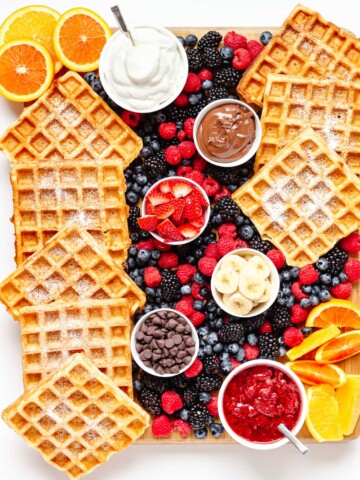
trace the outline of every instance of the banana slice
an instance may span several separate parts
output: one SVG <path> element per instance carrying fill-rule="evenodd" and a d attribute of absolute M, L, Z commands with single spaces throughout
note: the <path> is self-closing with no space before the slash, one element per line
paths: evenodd
<path fill-rule="evenodd" d="M 215 287 L 218 292 L 226 294 L 235 292 L 238 287 L 239 278 L 239 274 L 232 269 L 226 268 L 221 268 L 216 274 L 214 279 L 214 283 Z"/>
<path fill-rule="evenodd" d="M 271 292 L 271 284 L 269 280 L 266 280 L 265 283 L 265 290 L 263 294 L 259 299 L 258 302 L 261 303 L 267 302 L 269 300 Z"/>
<path fill-rule="evenodd" d="M 223 296 L 223 300 L 226 307 L 235 315 L 242 316 L 248 314 L 252 310 L 253 306 L 253 302 L 246 298 L 241 294 L 241 293 L 237 292 L 232 294 L 227 294 Z"/>
<path fill-rule="evenodd" d="M 239 274 L 243 268 L 246 268 L 248 263 L 245 259 L 237 255 L 230 255 L 222 261 L 221 266 L 221 270 L 225 268 L 229 268 L 232 269 Z"/>
<path fill-rule="evenodd" d="M 249 265 L 249 268 L 253 268 L 257 275 L 258 275 L 264 279 L 268 278 L 270 274 L 270 269 L 266 261 L 261 257 L 257 255 L 255 255 L 248 261 Z"/>
<path fill-rule="evenodd" d="M 239 283 L 239 290 L 242 295 L 251 300 L 258 302 L 261 297 L 265 291 L 265 283 L 264 278 L 255 273 L 251 270 L 250 271 L 246 270 L 240 274 Z"/>

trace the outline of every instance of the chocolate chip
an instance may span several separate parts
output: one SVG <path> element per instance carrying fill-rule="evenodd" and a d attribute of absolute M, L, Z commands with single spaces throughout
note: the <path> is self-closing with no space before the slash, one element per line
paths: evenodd
<path fill-rule="evenodd" d="M 170 319 L 178 318 L 178 315 L 173 312 L 169 312 L 167 318 Z"/>
<path fill-rule="evenodd" d="M 179 333 L 183 333 L 185 328 L 183 325 L 177 325 L 177 327 L 175 329 L 176 332 Z"/>
<path fill-rule="evenodd" d="M 171 340 L 171 338 L 166 340 L 165 343 L 166 348 L 170 349 L 174 346 L 175 340 L 176 335 L 173 340 L 172 338 Z M 181 339 L 180 340 L 181 342 Z"/>
<path fill-rule="evenodd" d="M 147 331 L 147 327 L 145 323 L 145 322 L 141 324 L 139 329 L 141 332 L 145 332 Z"/>
<path fill-rule="evenodd" d="M 193 356 L 195 352 L 195 347 L 190 347 L 189 348 L 188 347 L 186 351 L 189 355 Z"/>
<path fill-rule="evenodd" d="M 175 357 L 178 351 L 178 349 L 175 345 L 174 347 L 170 349 L 170 354 L 174 357 Z"/>
<path fill-rule="evenodd" d="M 190 363 L 192 358 L 191 356 L 187 356 L 184 358 L 184 362 L 186 365 Z"/>
<path fill-rule="evenodd" d="M 140 331 L 138 331 L 135 336 L 136 340 L 141 341 L 144 339 L 144 333 Z"/>
<path fill-rule="evenodd" d="M 191 329 L 189 325 L 187 323 L 184 328 L 184 332 L 187 334 L 190 334 L 191 333 Z"/>
<path fill-rule="evenodd" d="M 162 355 L 160 354 L 156 354 L 158 353 L 153 352 L 152 358 L 154 362 L 156 362 L 162 358 Z"/>
<path fill-rule="evenodd" d="M 157 343 L 155 339 L 152 339 L 152 340 L 149 345 L 150 345 L 150 346 L 153 350 L 157 349 Z"/>
<path fill-rule="evenodd" d="M 142 345 L 139 343 L 137 343 L 136 346 L 136 350 L 139 354 L 143 349 L 143 345 Z"/>
<path fill-rule="evenodd" d="M 170 372 L 176 374 L 174 373 L 178 373 L 180 370 L 180 369 L 178 365 L 175 365 L 170 368 Z"/>
<path fill-rule="evenodd" d="M 157 317 L 155 317 L 152 322 L 154 324 L 152 325 L 158 326 L 162 326 L 162 322 L 161 318 Z"/>
<path fill-rule="evenodd" d="M 172 339 L 174 344 L 176 345 L 180 345 L 182 342 L 182 337 L 179 335 L 174 335 L 173 339 Z"/>
<path fill-rule="evenodd" d="M 168 322 L 167 327 L 172 330 L 173 330 L 177 327 L 178 323 L 175 319 L 170 319 Z"/>
<path fill-rule="evenodd" d="M 158 347 L 162 349 L 163 347 L 164 349 L 165 344 L 165 340 L 161 339 L 156 341 L 158 342 L 157 343 Z"/>
<path fill-rule="evenodd" d="M 181 359 L 182 359 L 187 356 L 187 355 L 186 351 L 179 351 L 177 355 L 178 358 Z"/>
<path fill-rule="evenodd" d="M 169 355 L 169 350 L 165 347 L 164 346 L 163 353 L 164 357 L 168 357 Z"/>
<path fill-rule="evenodd" d="M 189 337 L 185 337 L 184 340 L 186 346 L 189 347 L 193 346 L 195 343 L 192 337 L 190 335 Z"/>
<path fill-rule="evenodd" d="M 162 312 L 158 312 L 157 315 L 162 319 L 166 319 L 167 317 L 167 312 L 163 311 Z"/>
<path fill-rule="evenodd" d="M 167 335 L 168 338 L 171 338 L 175 336 L 176 334 L 177 333 L 173 331 L 169 331 L 169 333 Z"/>
<path fill-rule="evenodd" d="M 154 332 L 156 329 L 156 327 L 154 326 L 150 326 L 147 331 L 147 334 L 151 336 L 153 336 Z"/>
<path fill-rule="evenodd" d="M 146 335 L 145 334 L 144 339 L 145 343 L 150 343 L 152 339 L 152 336 Z"/>
<path fill-rule="evenodd" d="M 175 364 L 175 360 L 173 359 L 168 358 L 166 363 L 168 367 L 174 366 Z"/>
<path fill-rule="evenodd" d="M 143 353 L 145 358 L 146 359 L 150 360 L 152 357 L 152 352 L 149 348 L 147 351 L 146 349 Z"/>
<path fill-rule="evenodd" d="M 160 330 L 155 330 L 153 334 L 153 337 L 156 339 L 160 339 L 164 337 L 164 333 Z"/>
<path fill-rule="evenodd" d="M 143 362 L 145 366 L 150 367 L 152 367 L 152 362 L 148 360 L 146 360 Z"/>

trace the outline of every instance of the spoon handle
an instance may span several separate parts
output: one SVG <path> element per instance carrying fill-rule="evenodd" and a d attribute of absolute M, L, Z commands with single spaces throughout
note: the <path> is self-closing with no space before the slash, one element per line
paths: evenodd
<path fill-rule="evenodd" d="M 308 452 L 308 448 L 295 436 L 291 433 L 291 432 L 285 425 L 281 423 L 278 427 L 278 430 L 296 447 L 303 455 L 307 453 Z"/>
<path fill-rule="evenodd" d="M 127 27 L 124 19 L 122 15 L 118 5 L 114 5 L 111 9 L 115 17 L 123 32 L 127 34 L 129 37 L 133 45 L 135 45 L 133 38 L 130 32 Z"/>

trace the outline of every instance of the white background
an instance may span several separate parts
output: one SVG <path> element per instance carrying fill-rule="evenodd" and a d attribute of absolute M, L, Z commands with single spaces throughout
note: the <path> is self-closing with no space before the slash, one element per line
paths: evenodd
<path fill-rule="evenodd" d="M 139 479 L 154 480 L 181 480 L 185 478 L 204 480 L 226 479 L 245 480 L 301 480 L 336 480 L 344 478 L 355 480 L 360 479 L 360 440 L 339 444 L 311 445 L 308 454 L 303 457 L 290 445 L 276 451 L 264 452 L 253 451 L 236 445 L 181 445 L 171 446 L 163 445 L 143 446 L 135 445 L 116 455 L 105 465 L 97 469 L 87 477 L 91 480 Z M 125 0 L 120 5 L 128 23 L 156 23 L 166 26 L 278 26 L 297 2 L 285 0 Z M 39 454 L 30 448 L 2 422 L 0 422 L 0 479 L 53 480 L 65 479 L 65 475 L 43 462 Z M 0 411 L 11 403 L 23 392 L 21 368 L 21 352 L 18 326 L 0 306 Z M 0 280 L 14 269 L 13 228 L 9 221 L 12 214 L 12 204 L 7 160 L 0 155 Z M 307 0 L 307 6 L 321 12 L 324 17 L 360 35 L 359 16 L 360 9 L 358 0 Z M 41 0 L 61 12 L 76 6 L 86 6 L 95 10 L 113 26 L 114 22 L 110 8 L 117 0 Z M 18 117 L 21 108 L 0 98 L 0 132 Z M 25 0 L 1 0 L 0 22 L 14 10 L 28 4 Z"/>

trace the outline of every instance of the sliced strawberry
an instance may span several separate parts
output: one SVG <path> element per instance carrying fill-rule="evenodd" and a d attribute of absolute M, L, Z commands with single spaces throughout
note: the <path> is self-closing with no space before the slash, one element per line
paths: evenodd
<path fill-rule="evenodd" d="M 175 204 L 175 209 L 172 215 L 172 220 L 176 223 L 180 223 L 185 206 L 185 200 L 182 198 L 180 198 L 173 201 L 174 206 Z"/>
<path fill-rule="evenodd" d="M 176 207 L 175 206 L 172 201 L 156 206 L 155 209 L 154 213 L 160 221 L 170 217 L 174 212 Z"/>
<path fill-rule="evenodd" d="M 201 229 L 204 225 L 205 221 L 205 214 L 202 214 L 197 218 L 193 220 L 192 220 L 191 224 Z"/>
<path fill-rule="evenodd" d="M 186 196 L 192 192 L 193 188 L 191 184 L 187 182 L 180 180 L 173 180 L 175 181 L 171 181 L 171 193 L 177 198 L 182 198 Z"/>
<path fill-rule="evenodd" d="M 202 215 L 202 207 L 198 200 L 198 197 L 192 193 L 186 197 L 185 200 L 184 217 L 190 221 L 192 221 L 196 219 Z"/>
<path fill-rule="evenodd" d="M 141 229 L 145 230 L 146 231 L 151 232 L 155 231 L 156 228 L 159 222 L 159 219 L 154 215 L 148 215 L 141 217 L 138 219 L 138 223 Z"/>
<path fill-rule="evenodd" d="M 200 229 L 191 224 L 184 224 L 178 227 L 178 231 L 186 238 L 192 238 L 199 234 L 200 230 Z"/>
<path fill-rule="evenodd" d="M 145 205 L 145 211 L 146 215 L 153 215 L 155 210 L 155 209 L 151 202 L 147 198 Z"/>
<path fill-rule="evenodd" d="M 168 219 L 166 219 L 157 226 L 157 231 L 159 235 L 163 237 L 166 242 L 179 241 L 184 239 L 184 237 L 178 230 L 172 222 Z"/>
<path fill-rule="evenodd" d="M 155 206 L 163 204 L 168 202 L 174 199 L 174 197 L 170 192 L 168 193 L 163 193 L 156 189 L 154 189 L 154 190 L 148 193 L 147 199 L 151 201 L 152 205 Z"/>
<path fill-rule="evenodd" d="M 196 197 L 198 202 L 201 206 L 208 207 L 209 205 L 209 203 L 197 188 L 194 188 L 192 193 L 190 194 L 195 197 Z"/>
<path fill-rule="evenodd" d="M 158 189 L 163 193 L 167 193 L 171 192 L 171 181 L 169 180 L 164 180 L 158 185 Z"/>

